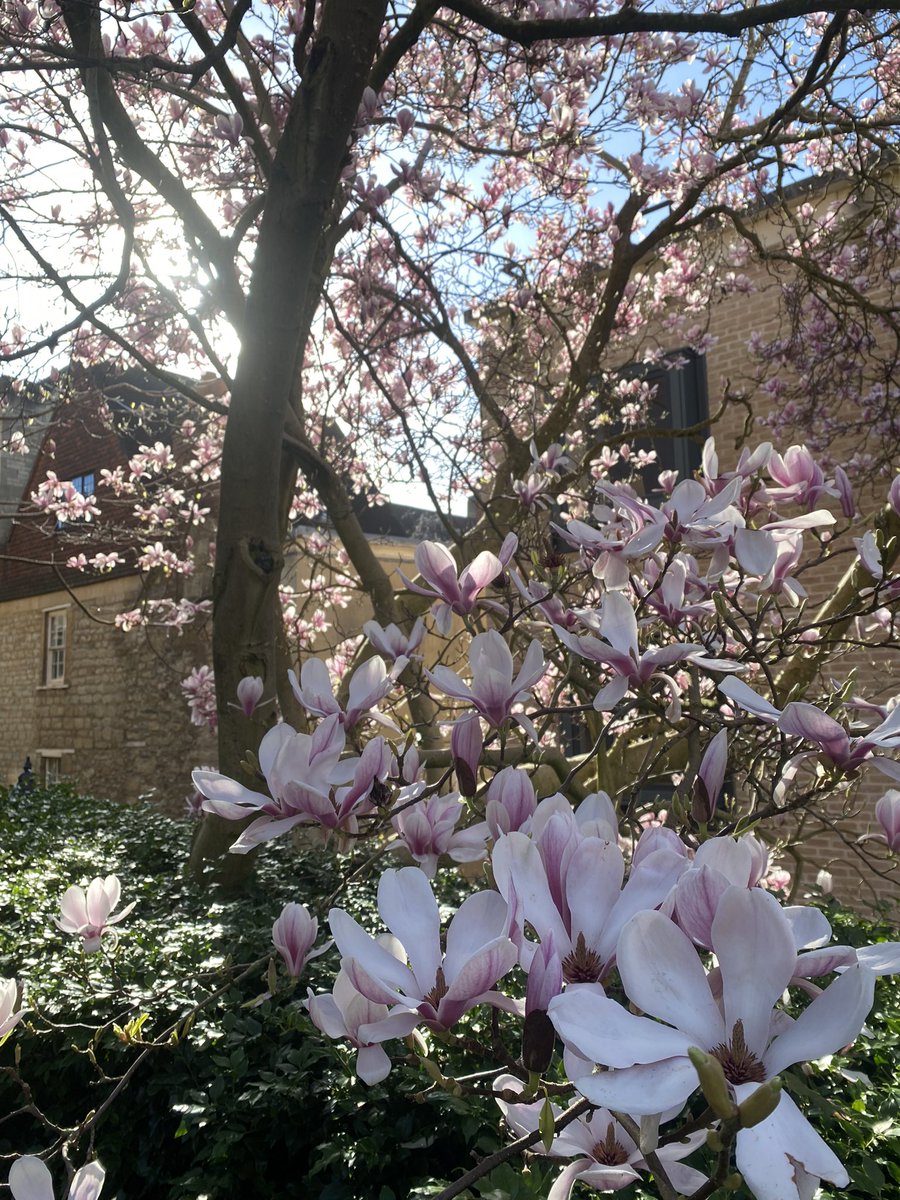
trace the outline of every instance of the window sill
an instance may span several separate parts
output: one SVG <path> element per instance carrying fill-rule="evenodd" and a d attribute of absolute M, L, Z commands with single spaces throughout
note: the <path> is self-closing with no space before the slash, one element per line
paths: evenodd
<path fill-rule="evenodd" d="M 59 682 L 37 685 L 36 691 L 56 691 L 67 690 L 70 686 L 67 682 Z"/>

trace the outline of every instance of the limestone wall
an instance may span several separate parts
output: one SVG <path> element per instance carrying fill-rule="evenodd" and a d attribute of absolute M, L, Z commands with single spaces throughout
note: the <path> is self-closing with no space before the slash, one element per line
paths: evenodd
<path fill-rule="evenodd" d="M 213 735 L 191 724 L 179 684 L 193 666 L 209 661 L 208 629 L 121 632 L 111 624 L 116 612 L 135 607 L 139 582 L 134 578 L 121 578 L 84 585 L 74 593 L 59 591 L 8 601 L 0 605 L 0 780 L 14 783 L 28 754 L 39 780 L 58 766 L 61 777 L 75 783 L 80 791 L 135 804 L 142 797 L 173 814 L 183 811 L 184 799 L 191 792 L 190 768 L 216 759 Z M 47 683 L 44 641 L 48 610 L 66 614 L 65 672 L 62 682 Z"/>

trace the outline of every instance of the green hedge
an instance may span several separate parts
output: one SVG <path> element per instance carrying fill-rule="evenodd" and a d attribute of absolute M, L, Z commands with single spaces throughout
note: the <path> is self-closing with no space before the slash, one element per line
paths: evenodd
<path fill-rule="evenodd" d="M 30 1008 L 60 1027 L 51 1030 L 34 1014 L 0 1050 L 0 1064 L 12 1064 L 15 1045 L 21 1047 L 21 1069 L 40 1107 L 60 1125 L 73 1125 L 102 1100 L 135 1055 L 108 1026 L 97 1040 L 89 1027 L 114 1019 L 119 1026 L 147 1011 L 146 1035 L 155 1036 L 247 963 L 268 952 L 272 922 L 287 899 L 313 903 L 330 893 L 339 880 L 333 855 L 272 844 L 263 850 L 253 884 L 236 900 L 210 894 L 181 877 L 191 829 L 145 808 L 128 808 L 76 795 L 61 787 L 20 797 L 0 794 L 0 838 L 5 864 L 0 886 L 0 974 L 25 980 Z M 353 1075 L 353 1055 L 315 1031 L 300 1006 L 307 987 L 327 989 L 336 964 L 329 954 L 314 962 L 298 991 L 282 975 L 275 995 L 259 1002 L 267 989 L 264 967 L 202 1011 L 188 1035 L 145 1062 L 96 1132 L 96 1152 L 110 1174 L 104 1195 L 125 1200 L 231 1200 L 236 1197 L 338 1200 L 398 1200 L 429 1195 L 505 1140 L 492 1100 L 460 1101 L 443 1091 L 419 1103 L 412 1097 L 430 1082 L 420 1072 L 400 1066 L 382 1086 L 365 1087 Z M 789 1084 L 852 1173 L 852 1183 L 840 1196 L 900 1196 L 900 1121 L 895 1066 L 900 1027 L 900 985 L 883 980 L 869 1025 L 875 1032 L 847 1057 L 794 1072 Z M 113 968 L 101 955 L 83 956 L 78 940 L 64 935 L 51 923 L 67 885 L 112 872 L 121 877 L 124 903 L 137 898 L 139 907 L 122 923 Z M 526 1172 L 520 1162 L 502 1165 L 470 1194 L 488 1200 L 519 1200 L 546 1196 L 558 1166 L 534 1159 Z M 34 1119 L 22 1116 L 0 1125 L 0 1154 L 42 1149 L 47 1143 Z M 892 935 L 887 926 L 873 925 L 832 904 L 829 912 L 838 940 L 859 944 Z M 374 909 L 371 886 L 358 885 L 340 900 L 363 918 Z M 0 1075 L 0 1113 L 19 1106 L 22 1097 L 9 1078 Z M 448 904 L 457 901 L 462 886 L 452 873 L 445 885 Z"/>

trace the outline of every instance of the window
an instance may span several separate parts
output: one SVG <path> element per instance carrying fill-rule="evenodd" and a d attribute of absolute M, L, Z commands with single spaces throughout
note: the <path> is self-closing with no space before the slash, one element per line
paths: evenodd
<path fill-rule="evenodd" d="M 50 787 L 60 782 L 61 776 L 61 755 L 51 755 L 46 753 L 42 755 L 42 782 L 45 787 Z"/>
<path fill-rule="evenodd" d="M 594 436 L 616 450 L 624 442 L 634 450 L 656 451 L 656 459 L 652 464 L 635 472 L 632 464 L 618 463 L 610 469 L 608 478 L 614 483 L 627 479 L 650 504 L 658 505 L 665 498 L 657 480 L 663 470 L 677 470 L 680 479 L 689 479 L 702 463 L 702 438 L 676 437 L 676 431 L 705 423 L 709 417 L 706 363 L 705 357 L 685 349 L 669 353 L 658 365 L 636 364 L 624 367 L 616 373 L 620 379 L 645 381 L 654 390 L 653 397 L 648 403 L 646 417 L 640 421 L 640 428 L 672 429 L 672 436 L 661 434 L 652 437 L 634 438 L 611 413 L 607 423 L 598 418 L 593 426 Z M 573 547 L 554 530 L 550 536 L 553 551 L 563 555 L 573 553 Z M 609 400 L 605 403 L 598 396 L 596 412 L 609 411 Z M 551 514 L 553 520 L 560 521 L 560 511 L 557 507 Z"/>
<path fill-rule="evenodd" d="M 672 429 L 673 436 L 659 435 L 631 440 L 618 424 L 610 427 L 610 444 L 615 446 L 617 438 L 628 442 L 634 450 L 656 451 L 656 461 L 639 472 L 635 483 L 639 491 L 642 483 L 645 499 L 655 503 L 664 498 L 657 480 L 663 470 L 676 470 L 680 479 L 689 479 L 700 466 L 702 439 L 674 436 L 676 431 L 703 424 L 709 417 L 706 364 L 706 358 L 689 350 L 680 350 L 666 356 L 667 361 L 678 365 L 667 366 L 665 361 L 650 367 L 640 364 L 624 368 L 619 374 L 624 379 L 639 379 L 655 389 L 655 394 L 649 402 L 647 416 L 640 426 L 649 428 Z M 629 473 L 630 469 L 624 466 L 611 472 L 610 477 L 615 480 Z"/>
<path fill-rule="evenodd" d="M 93 494 L 95 489 L 95 475 L 93 470 L 84 474 L 73 476 L 71 482 L 76 491 L 87 497 Z"/>
<path fill-rule="evenodd" d="M 63 684 L 65 680 L 67 628 L 67 611 L 63 609 L 45 611 L 44 664 L 44 685 L 49 686 L 57 686 Z"/>
<path fill-rule="evenodd" d="M 95 472 L 91 470 L 82 474 L 72 476 L 70 482 L 73 488 L 87 499 L 93 495 L 95 490 Z M 58 518 L 56 526 L 57 531 L 61 531 L 83 523 L 83 518 L 71 517 L 66 519 Z"/>

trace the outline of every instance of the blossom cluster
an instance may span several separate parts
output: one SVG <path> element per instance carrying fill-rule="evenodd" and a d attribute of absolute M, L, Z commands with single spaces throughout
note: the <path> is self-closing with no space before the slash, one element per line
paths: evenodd
<path fill-rule="evenodd" d="M 822 555 L 838 519 L 826 502 L 850 519 L 856 508 L 845 475 L 828 476 L 805 447 L 744 451 L 734 471 L 722 473 L 710 440 L 699 479 L 663 482 L 664 501 L 654 508 L 626 484 L 598 481 L 594 508 L 557 526 L 570 563 L 543 570 L 513 535 L 461 567 L 449 549 L 426 541 L 415 552 L 419 580 L 405 583 L 431 607 L 431 636 L 443 638 L 441 658 L 417 677 L 445 722 L 440 745 L 418 736 L 398 698 L 409 664 L 427 645 L 421 616 L 408 628 L 367 623 L 368 657 L 359 656 L 336 693 L 324 662 L 308 657 L 290 687 L 313 723 L 309 733 L 276 723 L 259 744 L 259 791 L 209 768 L 193 773 L 205 811 L 231 820 L 254 816 L 231 848 L 239 854 L 304 824 L 346 848 L 365 835 L 409 864 L 384 870 L 377 891 L 382 930 L 368 930 L 340 906 L 326 914 L 341 966 L 331 992 L 307 995 L 308 1014 L 319 1030 L 354 1047 L 361 1079 L 374 1084 L 391 1071 L 390 1042 L 451 1034 L 472 1008 L 489 1005 L 520 1024 L 519 1074 L 496 1077 L 497 1100 L 515 1133 L 540 1130 L 550 1155 L 572 1160 L 554 1183 L 553 1200 L 568 1196 L 577 1180 L 604 1191 L 624 1187 L 648 1169 L 685 1195 L 723 1182 L 722 1168 L 685 1163 L 710 1136 L 759 1200 L 808 1197 L 819 1179 L 846 1186 L 847 1173 L 783 1088 L 782 1071 L 852 1044 L 872 1007 L 875 976 L 900 970 L 900 942 L 859 949 L 835 944 L 822 911 L 790 902 L 791 878 L 772 858 L 780 840 L 765 825 L 851 789 L 864 769 L 899 778 L 900 704 L 865 702 L 838 688 L 813 705 L 795 683 L 776 678 L 776 665 L 785 655 L 801 665 L 812 645 L 802 573 L 811 550 Z M 604 780 L 610 735 L 653 739 L 675 789 L 666 813 L 642 805 L 639 773 L 611 793 L 574 784 L 582 770 Z M 851 598 L 862 612 L 896 605 L 900 585 L 883 553 L 884 535 L 868 531 L 858 542 Z M 318 920 L 296 903 L 276 923 L 274 942 L 294 979 L 315 953 Z M 430 884 L 441 862 L 482 864 L 491 886 L 475 890 L 446 921 Z M 558 1111 L 537 1082 L 549 1072 L 555 1087 L 588 1100 L 592 1111 L 554 1134 Z M 594 748 L 579 757 L 560 744 L 558 715 L 567 712 L 596 733 Z M 873 812 L 888 852 L 898 849 L 898 798 L 889 790 Z M 562 749 L 564 766 L 549 784 L 543 762 Z M 244 679 L 237 701 L 260 690 Z"/>

